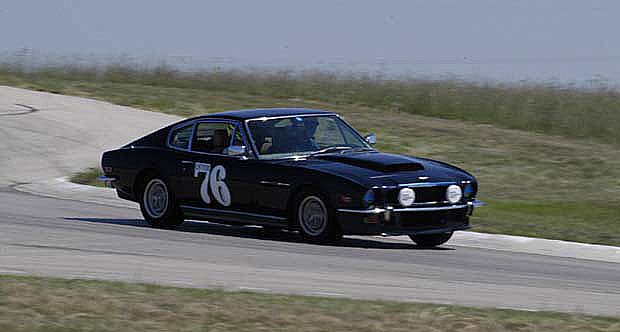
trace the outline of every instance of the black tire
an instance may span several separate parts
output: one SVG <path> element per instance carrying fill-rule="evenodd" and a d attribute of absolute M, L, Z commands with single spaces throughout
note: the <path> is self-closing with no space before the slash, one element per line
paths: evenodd
<path fill-rule="evenodd" d="M 304 191 L 297 195 L 294 206 L 294 215 L 295 225 L 299 230 L 304 241 L 318 244 L 336 242 L 342 238 L 342 233 L 335 217 L 335 212 L 324 195 L 316 191 Z M 313 212 L 317 212 L 310 218 L 309 217 Z"/>
<path fill-rule="evenodd" d="M 160 176 L 153 174 L 149 174 L 143 179 L 139 197 L 140 209 L 145 220 L 150 226 L 158 228 L 173 228 L 180 225 L 184 222 L 184 217 L 173 193 L 170 191 L 166 181 Z M 152 196 L 156 194 L 152 191 L 158 191 L 163 198 L 159 199 Z"/>
<path fill-rule="evenodd" d="M 443 244 L 447 242 L 452 236 L 454 232 L 449 232 L 445 233 L 428 234 L 416 235 L 409 235 L 410 239 L 420 247 L 429 248 L 435 247 Z"/>

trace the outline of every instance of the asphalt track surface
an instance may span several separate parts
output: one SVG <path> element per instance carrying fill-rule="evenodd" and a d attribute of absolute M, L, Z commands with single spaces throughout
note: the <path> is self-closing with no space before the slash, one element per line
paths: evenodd
<path fill-rule="evenodd" d="M 42 180 L 95 165 L 102 150 L 118 146 L 177 118 L 89 100 L 0 87 L 0 273 L 137 281 L 189 287 L 221 287 L 226 289 L 359 298 L 445 303 L 480 306 L 575 312 L 612 315 L 620 315 L 620 264 L 614 263 L 448 245 L 432 250 L 424 250 L 399 239 L 360 237 L 347 238 L 339 245 L 320 246 L 302 243 L 296 233 L 270 232 L 258 227 L 234 227 L 189 221 L 176 231 L 146 228 L 138 210 L 27 194 L 12 189 L 16 184 Z"/>

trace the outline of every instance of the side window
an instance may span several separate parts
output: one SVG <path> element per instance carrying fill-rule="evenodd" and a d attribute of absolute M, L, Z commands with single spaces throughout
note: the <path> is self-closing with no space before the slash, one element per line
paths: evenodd
<path fill-rule="evenodd" d="M 196 131 L 192 145 L 192 151 L 219 154 L 227 154 L 227 149 L 230 145 L 232 136 L 235 128 L 234 124 L 223 122 L 201 122 L 196 126 Z"/>
<path fill-rule="evenodd" d="M 189 125 L 185 126 L 175 129 L 171 135 L 169 144 L 172 146 L 183 149 L 188 149 L 193 127 L 193 123 Z"/>

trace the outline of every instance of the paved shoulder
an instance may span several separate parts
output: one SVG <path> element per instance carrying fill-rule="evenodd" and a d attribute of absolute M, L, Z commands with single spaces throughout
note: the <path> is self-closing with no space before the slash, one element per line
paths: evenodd
<path fill-rule="evenodd" d="M 149 112 L 89 99 L 47 93 L 9 87 L 0 86 L 0 119 L 2 123 L 0 132 L 0 186 L 48 179 L 67 175 L 85 168 L 98 165 L 102 151 L 118 147 L 149 132 L 180 119 L 177 117 L 160 113 Z"/>

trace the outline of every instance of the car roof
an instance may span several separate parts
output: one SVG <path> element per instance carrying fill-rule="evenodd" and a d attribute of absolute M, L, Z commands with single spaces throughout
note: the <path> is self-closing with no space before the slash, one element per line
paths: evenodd
<path fill-rule="evenodd" d="M 293 116 L 300 115 L 307 115 L 312 114 L 329 115 L 336 114 L 333 112 L 315 109 L 299 108 L 259 108 L 257 109 L 250 109 L 229 111 L 207 114 L 195 117 L 193 119 L 210 119 L 208 118 L 224 119 L 245 120 L 257 118 L 268 117 Z"/>

